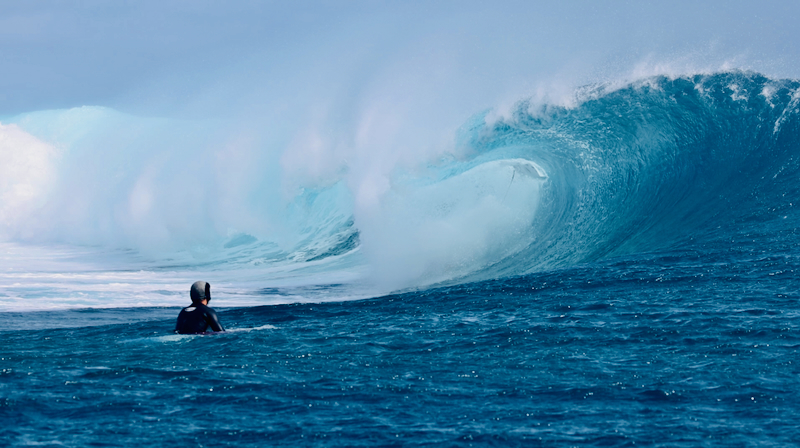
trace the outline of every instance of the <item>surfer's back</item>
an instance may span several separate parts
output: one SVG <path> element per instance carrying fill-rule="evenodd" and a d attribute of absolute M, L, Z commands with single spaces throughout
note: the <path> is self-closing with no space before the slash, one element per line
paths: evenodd
<path fill-rule="evenodd" d="M 182 309 L 178 317 L 175 332 L 182 334 L 195 334 L 205 332 L 210 326 L 213 331 L 224 331 L 214 310 L 206 305 L 199 303 Z"/>

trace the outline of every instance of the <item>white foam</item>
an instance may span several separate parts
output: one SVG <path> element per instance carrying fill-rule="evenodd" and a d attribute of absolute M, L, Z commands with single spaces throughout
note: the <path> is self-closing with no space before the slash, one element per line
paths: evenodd
<path fill-rule="evenodd" d="M 226 332 L 231 333 L 247 332 L 267 330 L 273 330 L 279 328 L 272 325 L 267 324 L 261 326 L 249 328 L 238 328 L 226 329 Z"/>
<path fill-rule="evenodd" d="M 31 232 L 35 231 L 36 223 L 31 221 L 31 215 L 46 203 L 47 195 L 56 182 L 55 158 L 59 155 L 56 148 L 25 132 L 16 125 L 0 125 L 0 186 L 0 236 L 30 236 Z"/>

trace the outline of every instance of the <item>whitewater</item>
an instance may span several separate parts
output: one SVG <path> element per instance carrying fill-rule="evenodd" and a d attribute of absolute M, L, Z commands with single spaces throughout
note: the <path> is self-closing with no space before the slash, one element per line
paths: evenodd
<path fill-rule="evenodd" d="M 380 199 L 349 189 L 344 179 L 329 181 L 330 186 L 301 187 L 287 198 L 280 190 L 286 186 L 257 174 L 251 184 L 242 180 L 242 172 L 256 171 L 221 147 L 194 154 L 192 146 L 171 150 L 169 140 L 188 132 L 196 139 L 208 139 L 200 124 L 141 119 L 98 107 L 28 113 L 8 119 L 4 125 L 4 188 L 5 280 L 10 286 L 0 302 L 4 310 L 57 308 L 179 305 L 185 298 L 185 283 L 200 274 L 226 287 L 219 289 L 229 306 L 247 306 L 285 300 L 260 293 L 264 287 L 303 287 L 347 283 L 352 287 L 331 296 L 335 299 L 362 298 L 404 289 L 518 276 L 624 255 L 672 248 L 745 220 L 786 219 L 793 209 L 798 86 L 794 81 L 769 79 L 755 73 L 733 71 L 707 75 L 651 77 L 622 86 L 598 85 L 576 91 L 573 106 L 519 102 L 505 117 L 490 117 L 491 111 L 477 113 L 456 132 L 458 155 L 395 173 L 383 183 Z M 138 129 L 133 153 L 109 154 L 103 150 L 110 145 L 131 145 L 128 129 Z M 49 248 L 38 242 L 59 241 Z"/>
<path fill-rule="evenodd" d="M 442 2 L 424 14 L 392 6 L 343 13 L 329 4 L 307 16 L 272 5 L 264 11 L 321 33 L 281 41 L 266 58 L 234 28 L 243 57 L 228 65 L 201 63 L 194 78 L 179 69 L 184 62 L 103 100 L 48 102 L 54 95 L 7 96 L 0 115 L 0 346 L 0 439 L 4 446 L 168 445 L 173 446 L 795 446 L 800 439 L 798 389 L 800 226 L 800 72 L 787 74 L 765 62 L 697 64 L 697 60 L 717 62 L 716 48 L 683 61 L 661 57 L 630 70 L 576 75 L 570 80 L 522 88 L 510 80 L 547 61 L 570 73 L 585 73 L 541 48 L 538 63 L 522 57 L 533 45 L 495 33 L 505 23 L 510 37 L 565 36 L 547 21 L 558 9 L 513 19 L 507 8 L 456 13 Z M 189 303 L 189 288 L 197 279 L 211 283 L 213 305 L 228 332 L 210 335 L 174 335 L 177 312 Z M 616 16 L 602 10 L 598 26 L 574 5 L 565 7 L 587 38 L 606 35 L 597 46 L 634 48 L 630 35 L 614 35 Z M 216 9 L 220 22 L 249 23 L 238 7 Z M 407 17 L 421 36 L 411 44 L 398 37 Z M 225 61 L 229 54 L 198 37 L 213 61 Z M 123 85 L 135 65 L 107 66 Z M 81 94 L 90 99 L 104 84 L 79 68 L 95 85 Z M 640 5 L 630 12 L 646 25 L 650 17 Z M 177 45 L 167 32 L 158 45 Z M 226 33 L 207 24 L 224 43 Z"/>

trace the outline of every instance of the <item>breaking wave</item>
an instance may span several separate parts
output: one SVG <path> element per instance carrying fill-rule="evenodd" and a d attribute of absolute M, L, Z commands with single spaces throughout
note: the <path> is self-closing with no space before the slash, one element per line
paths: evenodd
<path fill-rule="evenodd" d="M 755 73 L 736 71 L 686 76 L 657 76 L 621 85 L 595 85 L 578 90 L 569 105 L 521 101 L 502 117 L 489 110 L 475 115 L 457 133 L 451 152 L 437 159 L 393 169 L 389 178 L 377 176 L 367 189 L 348 180 L 359 161 L 345 161 L 340 168 L 307 171 L 323 173 L 313 179 L 299 178 L 286 161 L 295 141 L 288 134 L 266 141 L 241 130 L 232 122 L 140 118 L 97 107 L 29 113 L 7 119 L 0 128 L 0 155 L 9 162 L 2 167 L 0 230 L 5 240 L 106 246 L 133 249 L 154 259 L 154 265 L 208 265 L 234 269 L 261 269 L 266 266 L 317 263 L 338 260 L 366 266 L 374 279 L 393 288 L 506 277 L 582 263 L 619 255 L 668 248 L 741 223 L 790 216 L 797 198 L 800 82 L 770 79 Z"/>

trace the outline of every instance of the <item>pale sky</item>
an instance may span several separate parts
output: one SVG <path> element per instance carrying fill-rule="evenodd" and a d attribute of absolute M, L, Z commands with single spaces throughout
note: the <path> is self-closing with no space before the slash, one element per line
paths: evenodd
<path fill-rule="evenodd" d="M 434 92 L 466 109 L 502 101 L 505 96 L 524 95 L 538 84 L 561 80 L 579 84 L 624 75 L 643 65 L 682 65 L 691 68 L 739 67 L 781 77 L 800 77 L 800 26 L 800 1 L 576 1 L 555 3 L 548 1 L 295 1 L 17 1 L 0 2 L 0 116 L 53 108 L 99 105 L 146 115 L 217 114 L 228 115 L 297 97 L 311 105 L 322 91 L 344 97 L 367 86 Z"/>

